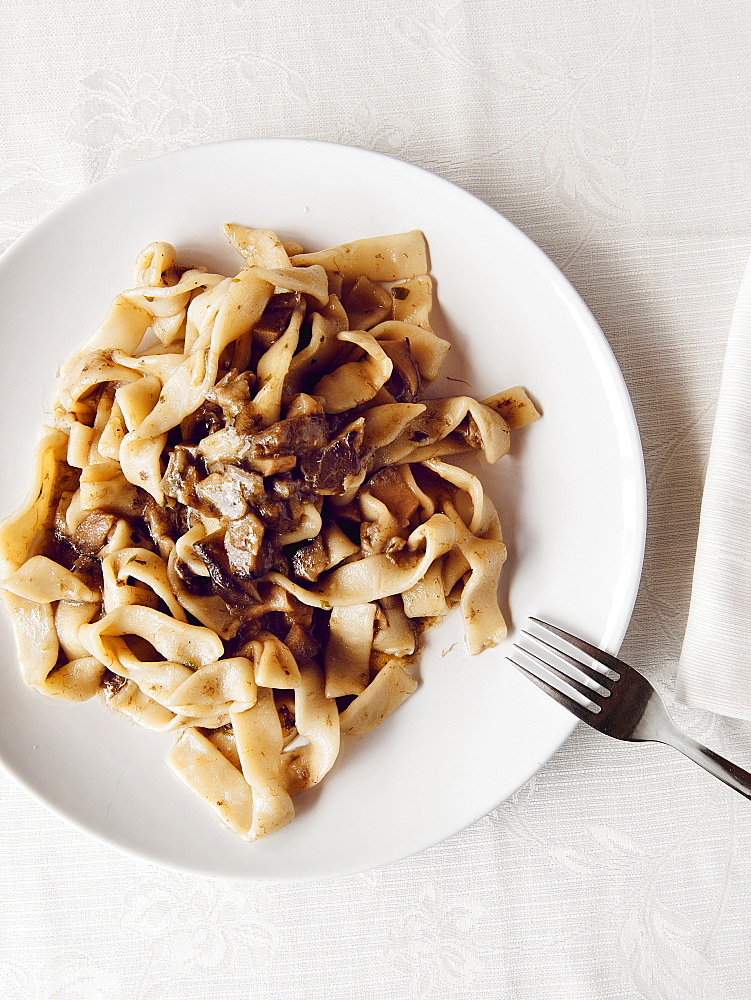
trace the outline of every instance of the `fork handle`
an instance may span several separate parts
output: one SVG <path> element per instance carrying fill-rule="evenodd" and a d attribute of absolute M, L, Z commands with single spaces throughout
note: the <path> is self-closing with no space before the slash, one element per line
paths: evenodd
<path fill-rule="evenodd" d="M 665 735 L 662 739 L 713 775 L 747 798 L 751 798 L 751 773 L 704 746 L 686 735 L 676 730 L 670 734 L 669 740 Z"/>

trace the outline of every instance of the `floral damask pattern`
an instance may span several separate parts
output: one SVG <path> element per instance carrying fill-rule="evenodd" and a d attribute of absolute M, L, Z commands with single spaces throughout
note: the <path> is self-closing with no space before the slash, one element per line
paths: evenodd
<path fill-rule="evenodd" d="M 78 107 L 68 133 L 69 140 L 83 147 L 88 153 L 90 178 L 95 179 L 107 173 L 184 146 L 196 144 L 206 138 L 210 113 L 206 104 L 173 74 L 167 73 L 158 77 L 151 74 L 128 74 L 116 70 L 101 68 L 80 81 L 85 95 Z"/>
<path fill-rule="evenodd" d="M 345 122 L 336 132 L 334 138 L 340 143 L 359 146 L 389 155 L 410 159 L 410 154 L 414 152 L 414 126 L 399 113 L 378 113 L 369 102 L 360 101 L 350 109 Z"/>
<path fill-rule="evenodd" d="M 84 1000 L 104 1000 L 109 996 L 119 995 L 124 979 L 115 970 L 85 954 L 72 954 L 56 951 L 42 967 L 0 962 L 0 996 L 15 1000 Z"/>
<path fill-rule="evenodd" d="M 572 73 L 567 52 L 519 45 L 503 52 L 504 61 L 498 59 L 498 49 L 478 57 L 468 38 L 467 0 L 444 5 L 433 4 L 395 21 L 394 30 L 405 44 L 471 78 L 491 99 L 552 106 L 556 112 L 544 115 L 541 127 L 522 127 L 523 140 L 542 147 L 539 162 L 544 188 L 555 194 L 561 203 L 584 219 L 593 214 L 606 219 L 632 220 L 642 211 L 630 188 L 627 172 L 629 160 L 641 133 L 650 90 L 652 38 L 653 31 L 648 0 L 638 3 L 620 32 L 601 48 L 593 47 L 588 64 Z M 611 86 L 612 75 L 624 72 L 635 80 L 635 89 L 626 120 L 616 125 L 620 134 L 616 140 L 613 119 L 594 116 L 591 98 L 604 88 Z M 513 133 L 512 146 L 519 145 L 519 136 Z"/>
<path fill-rule="evenodd" d="M 477 939 L 487 913 L 471 895 L 464 898 L 458 898 L 439 884 L 428 884 L 406 903 L 403 913 L 390 929 L 388 944 L 393 955 L 395 967 L 405 976 L 410 996 L 427 1000 L 435 996 L 437 991 L 458 990 L 468 993 L 477 988 L 484 971 L 484 955 Z"/>
<path fill-rule="evenodd" d="M 0 252 L 9 246 L 45 214 L 75 192 L 74 185 L 43 173 L 37 165 L 23 161 L 0 163 Z"/>
<path fill-rule="evenodd" d="M 703 468 L 727 325 L 751 241 L 751 155 L 743 100 L 751 85 L 747 55 L 751 6 L 728 0 L 708 15 L 705 0 L 501 3 L 496 0 L 384 0 L 376 5 L 235 0 L 63 4 L 55 28 L 40 6 L 14 2 L 1 48 L 9 124 L 0 133 L 0 251 L 83 186 L 113 171 L 183 146 L 247 136 L 294 136 L 339 141 L 403 157 L 466 186 L 512 219 L 559 263 L 593 308 L 622 365 L 640 422 L 649 481 L 650 525 L 644 577 L 625 655 L 648 669 L 669 700 L 685 617 Z M 738 1000 L 747 1000 L 751 970 L 748 928 L 751 834 L 746 804 L 692 774 L 664 748 L 624 748 L 578 730 L 563 749 L 508 801 L 449 842 L 386 869 L 315 885 L 224 884 L 157 870 L 94 843 L 42 811 L 0 774 L 0 890 L 0 996 L 12 1000 L 288 1000 Z M 672 706 L 684 730 L 749 765 L 749 726 Z"/>
<path fill-rule="evenodd" d="M 256 970 L 267 967 L 278 946 L 279 929 L 261 918 L 251 893 L 231 887 L 217 894 L 212 883 L 202 883 L 180 876 L 157 875 L 146 887 L 135 889 L 126 897 L 122 930 L 135 939 L 141 938 L 148 942 L 152 955 L 157 962 L 165 961 L 186 963 L 203 972 L 224 968 L 238 962 L 246 963 Z"/>
<path fill-rule="evenodd" d="M 715 969 L 707 954 L 695 944 L 696 931 L 693 921 L 652 899 L 640 906 L 631 906 L 622 928 L 619 943 L 619 949 L 624 966 L 628 969 L 635 987 L 649 1000 L 662 1000 L 666 997 L 686 996 L 696 1000 L 722 1000 L 726 995 L 716 981 Z"/>

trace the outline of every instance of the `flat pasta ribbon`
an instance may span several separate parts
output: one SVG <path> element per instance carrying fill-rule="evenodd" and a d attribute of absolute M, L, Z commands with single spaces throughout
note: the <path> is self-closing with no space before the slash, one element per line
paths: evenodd
<path fill-rule="evenodd" d="M 0 595 L 13 624 L 23 680 L 38 693 L 79 702 L 98 695 L 112 711 L 149 730 L 174 735 L 167 761 L 177 776 L 234 834 L 250 842 L 269 835 L 294 819 L 294 796 L 322 781 L 338 759 L 342 733 L 357 737 L 382 724 L 419 686 L 412 672 L 423 630 L 458 608 L 469 652 L 477 653 L 501 641 L 507 631 L 496 594 L 506 553 L 498 515 L 478 476 L 445 460 L 454 453 L 478 452 L 491 464 L 508 452 L 511 432 L 540 416 L 520 385 L 486 398 L 425 396 L 425 387 L 437 379 L 450 345 L 431 328 L 432 285 L 425 239 L 418 231 L 357 240 L 312 253 L 270 231 L 228 223 L 224 231 L 243 261 L 236 275 L 222 275 L 180 265 L 175 247 L 158 240 L 137 257 L 133 285 L 116 296 L 98 331 L 61 366 L 53 409 L 54 427 L 45 429 L 35 456 L 30 493 L 16 512 L 0 524 Z"/>

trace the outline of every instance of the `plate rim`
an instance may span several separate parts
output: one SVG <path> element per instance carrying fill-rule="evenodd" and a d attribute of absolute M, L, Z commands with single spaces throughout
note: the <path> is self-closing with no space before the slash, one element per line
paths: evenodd
<path fill-rule="evenodd" d="M 626 381 L 607 337 L 580 293 L 556 264 L 523 230 L 492 206 L 461 186 L 420 165 L 373 149 L 318 139 L 274 136 L 230 139 L 188 146 L 146 159 L 110 174 L 86 186 L 48 211 L 0 254 L 0 274 L 37 238 L 82 203 L 96 199 L 110 187 L 115 188 L 158 164 L 189 159 L 202 151 L 224 148 L 315 147 L 326 150 L 330 155 L 342 154 L 389 165 L 389 169 L 419 174 L 424 182 L 440 189 L 447 187 L 481 211 L 489 213 L 517 239 L 523 241 L 546 277 L 563 288 L 566 300 L 597 345 L 617 395 L 619 415 L 624 418 L 631 452 L 634 476 L 631 501 L 636 519 L 635 552 L 621 607 L 612 624 L 611 634 L 603 644 L 612 654 L 617 654 L 632 618 L 642 576 L 647 534 L 647 486 L 644 457 L 638 423 Z M 1 755 L 0 767 L 37 802 L 80 832 L 117 851 L 139 860 L 180 874 L 223 881 L 266 883 L 306 883 L 341 878 L 394 864 L 446 841 L 471 826 L 488 813 L 484 810 L 449 833 L 442 833 L 416 851 L 411 849 L 386 861 L 377 860 L 372 865 L 344 868 L 335 872 L 304 875 L 267 875 L 251 872 L 228 875 L 169 862 L 89 826 L 72 812 L 54 803 Z M 550 751 L 546 748 L 533 771 L 495 804 L 500 805 L 525 784 L 554 756 L 579 723 L 572 715 L 571 724 Z"/>

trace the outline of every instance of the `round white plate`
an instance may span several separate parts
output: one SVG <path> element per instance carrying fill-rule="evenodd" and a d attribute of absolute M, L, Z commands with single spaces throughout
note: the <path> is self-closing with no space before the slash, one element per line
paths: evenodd
<path fill-rule="evenodd" d="M 37 798 L 88 833 L 157 865 L 209 876 L 279 880 L 328 878 L 387 864 L 442 840 L 480 818 L 524 783 L 559 748 L 575 721 L 504 661 L 515 633 L 530 613 L 552 620 L 615 652 L 625 634 L 640 577 L 645 528 L 645 485 L 639 437 L 625 385 L 606 340 L 577 293 L 544 254 L 502 216 L 452 184 L 411 165 L 360 149 L 302 140 L 248 140 L 192 148 L 144 163 L 84 191 L 20 239 L 0 260 L 2 473 L 0 513 L 9 513 L 23 500 L 30 480 L 32 450 L 52 394 L 56 367 L 96 329 L 115 294 L 130 285 L 137 252 L 155 239 L 174 243 L 183 262 L 237 270 L 240 262 L 224 242 L 221 226 L 226 220 L 272 230 L 314 249 L 365 236 L 419 229 L 428 237 L 438 302 L 436 328 L 454 343 L 444 373 L 471 384 L 441 379 L 436 388 L 449 395 L 467 391 L 479 398 L 516 384 L 524 384 L 542 408 L 544 418 L 514 435 L 512 454 L 480 474 L 499 509 L 509 552 L 500 595 L 511 626 L 508 643 L 473 659 L 466 655 L 457 614 L 431 632 L 420 662 L 421 687 L 399 711 L 368 737 L 346 740 L 341 757 L 321 787 L 297 798 L 298 816 L 289 827 L 253 845 L 239 841 L 169 772 L 164 760 L 173 737 L 136 728 L 95 701 L 80 705 L 58 703 L 26 689 L 20 680 L 8 624 L 3 614 L 0 671 L 0 756 L 8 770 Z"/>

